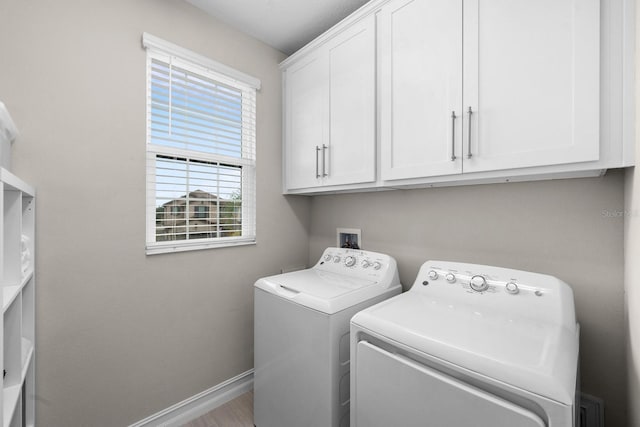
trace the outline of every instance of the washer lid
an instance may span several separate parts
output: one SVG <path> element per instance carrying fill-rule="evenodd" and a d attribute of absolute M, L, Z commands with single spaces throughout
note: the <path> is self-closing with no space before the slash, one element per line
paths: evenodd
<path fill-rule="evenodd" d="M 408 292 L 361 311 L 352 318 L 352 325 L 366 329 L 424 353 L 522 389 L 568 405 L 572 404 L 575 390 L 578 348 L 578 333 L 557 324 L 531 320 L 488 310 L 483 311 L 476 306 L 435 299 L 420 293 Z"/>
<path fill-rule="evenodd" d="M 378 282 L 315 269 L 308 269 L 259 279 L 254 286 L 263 290 L 308 307 L 328 314 L 332 314 L 359 303 L 389 290 L 376 285 Z"/>

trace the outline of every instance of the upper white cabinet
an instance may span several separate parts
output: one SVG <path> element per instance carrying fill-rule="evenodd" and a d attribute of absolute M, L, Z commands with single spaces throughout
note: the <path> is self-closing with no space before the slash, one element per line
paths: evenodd
<path fill-rule="evenodd" d="M 300 194 L 333 191 L 351 191 L 492 182 L 595 176 L 610 168 L 634 165 L 634 50 L 635 24 L 632 1 L 612 0 L 373 0 L 282 63 L 285 97 L 284 192 Z"/>
<path fill-rule="evenodd" d="M 320 158 L 325 148 L 328 137 L 326 126 L 328 119 L 326 115 L 328 108 L 326 97 L 326 88 L 327 84 L 326 73 L 326 60 L 318 52 L 293 65 L 286 71 L 285 94 L 285 122 L 286 156 L 285 160 L 287 183 L 289 189 L 312 187 L 318 185 L 322 173 Z"/>
<path fill-rule="evenodd" d="M 375 25 L 374 16 L 369 16 L 351 27 L 328 42 L 326 47 L 329 64 L 329 136 L 325 176 L 327 185 L 339 185 L 375 181 Z"/>
<path fill-rule="evenodd" d="M 283 64 L 285 95 L 285 190 L 371 182 L 375 180 L 375 17 L 371 15 L 351 26 L 328 40 L 317 49 L 297 60 Z"/>
<path fill-rule="evenodd" d="M 383 6 L 380 13 L 381 71 L 380 89 L 382 180 L 391 180 L 541 166 L 599 160 L 599 0 L 448 0 L 394 0 Z"/>
<path fill-rule="evenodd" d="M 464 0 L 464 58 L 462 115 L 464 124 L 463 141 L 464 172 L 478 172 L 599 160 L 600 22 L 600 0 Z"/>
<path fill-rule="evenodd" d="M 462 0 L 396 0 L 384 5 L 379 15 L 380 54 L 380 114 L 382 179 L 387 180 L 462 173 L 460 134 L 462 129 L 461 107 L 462 103 Z"/>

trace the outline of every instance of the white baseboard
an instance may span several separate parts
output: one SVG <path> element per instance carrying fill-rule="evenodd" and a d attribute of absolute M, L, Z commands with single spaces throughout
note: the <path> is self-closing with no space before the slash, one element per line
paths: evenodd
<path fill-rule="evenodd" d="M 253 385 L 253 369 L 252 369 L 174 405 L 144 419 L 129 426 L 130 427 L 178 427 L 212 410 L 237 397 L 252 389 Z"/>

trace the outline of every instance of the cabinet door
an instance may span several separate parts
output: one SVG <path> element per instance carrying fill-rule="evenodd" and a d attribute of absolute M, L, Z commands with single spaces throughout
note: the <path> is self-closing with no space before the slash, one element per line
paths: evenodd
<path fill-rule="evenodd" d="M 464 172 L 486 171 L 599 160 L 599 0 L 464 0 L 464 96 L 465 124 L 463 145 L 465 153 Z M 470 107 L 472 112 L 470 119 L 467 113 Z"/>
<path fill-rule="evenodd" d="M 375 118 L 375 15 L 370 15 L 347 29 L 328 42 L 325 49 L 329 64 L 329 96 L 330 136 L 328 148 L 323 152 L 326 161 L 324 173 L 326 185 L 336 185 L 362 183 L 375 181 Z"/>
<path fill-rule="evenodd" d="M 385 5 L 380 12 L 380 75 L 381 179 L 388 180 L 454 174 L 462 172 L 461 146 L 462 58 L 462 0 L 394 0 Z M 457 118 L 451 118 L 454 111 Z"/>
<path fill-rule="evenodd" d="M 326 114 L 327 106 L 327 85 L 326 58 L 318 53 L 303 59 L 286 70 L 285 75 L 285 139 L 286 189 L 308 188 L 320 185 L 322 181 L 320 175 L 322 146 L 327 143 L 328 118 Z"/>

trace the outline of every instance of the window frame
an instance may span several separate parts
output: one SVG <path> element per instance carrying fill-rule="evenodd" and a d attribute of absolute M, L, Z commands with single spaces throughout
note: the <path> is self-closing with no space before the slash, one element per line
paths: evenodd
<path fill-rule="evenodd" d="M 148 34 L 144 33 L 142 43 L 146 51 L 146 164 L 146 255 L 256 244 L 256 239 L 256 115 L 256 92 L 260 87 L 260 80 L 193 52 Z M 150 123 L 152 111 L 151 104 L 151 69 L 153 59 L 171 63 L 189 71 L 242 91 L 243 111 L 245 106 L 245 96 L 249 97 L 247 102 L 253 103 L 250 117 L 252 121 L 249 126 L 253 131 L 246 135 L 243 131 L 242 142 L 243 155 L 239 158 L 216 154 L 152 144 Z M 241 167 L 242 215 L 241 236 L 227 237 L 201 238 L 186 240 L 156 241 L 156 188 L 155 163 L 158 156 L 167 156 L 176 158 L 219 163 Z M 247 118 L 243 112 L 243 130 Z M 191 215 L 185 207 L 185 216 Z M 249 147 L 249 151 L 245 153 L 245 147 Z"/>

